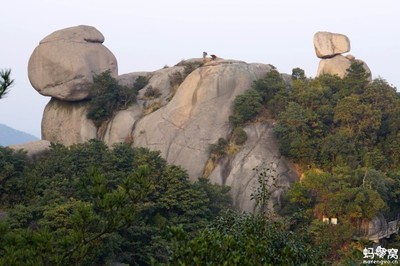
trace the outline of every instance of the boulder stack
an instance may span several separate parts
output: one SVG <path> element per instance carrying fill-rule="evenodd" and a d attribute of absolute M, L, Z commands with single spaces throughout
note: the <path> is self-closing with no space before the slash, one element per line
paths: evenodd
<path fill-rule="evenodd" d="M 342 78 L 347 75 L 347 70 L 350 66 L 353 61 L 358 61 L 362 62 L 364 67 L 367 72 L 371 75 L 371 71 L 365 62 L 357 59 L 353 56 L 349 54 L 345 56 L 343 54 L 350 51 L 350 41 L 348 37 L 342 34 L 327 32 L 318 32 L 314 34 L 313 42 L 317 58 L 321 58 L 317 72 L 317 76 L 325 74 L 336 75 Z"/>
<path fill-rule="evenodd" d="M 117 77 L 117 61 L 115 57 L 106 47 L 101 44 L 104 42 L 104 36 L 94 27 L 81 25 L 56 31 L 44 38 L 34 50 L 29 60 L 28 67 L 28 73 L 29 79 L 32 85 L 40 94 L 67 101 L 78 101 L 83 100 L 89 97 L 88 84 L 92 83 L 94 74 L 99 74 L 107 70 L 111 71 L 113 76 Z"/>
<path fill-rule="evenodd" d="M 137 102 L 121 110 L 116 110 L 110 119 L 97 128 L 87 116 L 89 92 L 86 88 L 94 75 L 109 69 L 113 75 L 117 76 L 116 59 L 102 44 L 104 37 L 94 27 L 79 26 L 54 32 L 43 40 L 33 53 L 29 65 L 29 76 L 32 84 L 41 94 L 53 96 L 44 111 L 42 122 L 42 139 L 52 142 L 70 145 L 94 138 L 102 140 L 108 145 L 124 142 L 134 147 L 144 147 L 157 151 L 170 163 L 182 166 L 193 181 L 202 176 L 207 177 L 213 182 L 230 186 L 234 204 L 238 209 L 249 212 L 254 211 L 255 203 L 251 199 L 258 180 L 253 169 L 271 163 L 276 171 L 278 188 L 271 192 L 271 207 L 280 205 L 282 194 L 297 177 L 296 169 L 288 160 L 281 156 L 273 130 L 273 121 L 264 123 L 258 122 L 243 128 L 249 138 L 241 145 L 233 145 L 232 151 L 222 159 L 216 161 L 210 153 L 210 145 L 217 143 L 220 138 L 229 139 L 233 130 L 228 120 L 232 113 L 235 98 L 249 89 L 254 81 L 265 76 L 273 68 L 270 64 L 247 63 L 242 61 L 218 59 L 208 61 L 201 58 L 183 60 L 176 65 L 149 72 L 139 72 L 129 73 L 116 77 L 120 84 L 133 89 L 136 80 L 141 76 L 146 78 L 148 84 L 138 91 Z M 148 96 L 151 90 L 159 92 L 157 96 Z"/>

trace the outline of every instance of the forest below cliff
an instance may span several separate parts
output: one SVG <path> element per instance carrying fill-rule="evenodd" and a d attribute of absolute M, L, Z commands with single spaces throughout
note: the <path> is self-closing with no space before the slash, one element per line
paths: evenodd
<path fill-rule="evenodd" d="M 243 214 L 232 208 L 228 187 L 212 184 L 203 177 L 192 183 L 184 169 L 167 163 L 157 152 L 122 144 L 107 147 L 103 142 L 96 140 L 67 147 L 54 143 L 48 152 L 35 160 L 29 160 L 23 152 L 0 147 L 0 265 L 111 265 L 116 262 L 131 265 L 311 265 L 356 264 L 362 261 L 362 249 L 372 244 L 365 238 L 355 242 L 352 237 L 358 234 L 360 225 L 382 215 L 389 220 L 394 219 L 400 212 L 400 97 L 398 92 L 383 79 L 370 80 L 361 63 L 353 63 L 344 79 L 328 75 L 308 79 L 300 68 L 294 68 L 290 84 L 274 69 L 258 80 L 243 94 L 236 97 L 231 118 L 232 139 L 221 139 L 209 149 L 220 157 L 227 156 L 227 143 L 234 140 L 239 145 L 247 140 L 242 127 L 255 121 L 274 120 L 281 153 L 298 165 L 300 180 L 287 191 L 282 209 L 268 208 L 269 190 L 274 184 L 276 173 L 269 167 L 258 169 L 259 188 L 255 189 L 253 197 L 258 207 L 254 214 Z M 395 235 L 388 240 L 387 247 L 400 248 L 399 236 Z M 335 217 L 339 222 L 335 225 L 322 223 L 322 217 Z"/>

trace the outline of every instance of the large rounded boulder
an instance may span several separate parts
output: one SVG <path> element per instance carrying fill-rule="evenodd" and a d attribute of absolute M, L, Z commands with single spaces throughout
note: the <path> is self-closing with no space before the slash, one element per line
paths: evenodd
<path fill-rule="evenodd" d="M 45 96 L 51 96 L 61 100 L 70 101 L 78 101 L 90 97 L 89 86 L 93 81 L 93 76 L 109 70 L 114 77 L 118 75 L 117 61 L 114 55 L 102 44 L 104 41 L 104 37 L 95 27 L 81 25 L 60 30 L 54 32 L 43 39 L 33 52 L 29 60 L 28 67 L 28 73 L 29 79 L 33 87 L 41 94 Z"/>
<path fill-rule="evenodd" d="M 314 36 L 313 41 L 315 50 L 317 57 L 322 58 L 330 58 L 336 55 L 339 55 L 350 51 L 350 41 L 348 37 L 342 34 L 327 32 L 317 32 Z"/>

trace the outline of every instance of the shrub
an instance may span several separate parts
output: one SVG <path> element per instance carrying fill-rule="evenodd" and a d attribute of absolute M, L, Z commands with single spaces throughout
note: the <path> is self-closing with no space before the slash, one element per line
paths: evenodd
<path fill-rule="evenodd" d="M 98 127 L 105 121 L 111 118 L 115 111 L 120 110 L 126 108 L 130 104 L 136 101 L 136 97 L 137 93 L 135 89 L 119 85 L 116 79 L 112 77 L 110 71 L 106 71 L 102 73 L 93 77 L 93 83 L 90 87 L 92 98 L 89 102 L 88 106 L 87 117 L 88 118 L 94 121 L 95 125 Z"/>
<path fill-rule="evenodd" d="M 170 80 L 170 84 L 172 88 L 176 88 L 179 87 L 180 84 L 184 81 L 184 77 L 181 72 L 177 71 L 173 73 L 169 76 Z"/>
<path fill-rule="evenodd" d="M 254 118 L 261 112 L 262 108 L 262 97 L 257 91 L 253 89 L 249 89 L 242 94 L 237 96 L 234 101 L 234 107 L 233 114 L 230 118 L 231 123 L 235 126 L 242 124 Z"/>
<path fill-rule="evenodd" d="M 233 139 L 235 144 L 237 145 L 241 145 L 245 143 L 247 139 L 247 134 L 242 127 L 236 127 L 233 132 Z"/>
<path fill-rule="evenodd" d="M 253 84 L 252 88 L 253 88 L 259 92 L 263 99 L 263 103 L 266 104 L 279 92 L 281 93 L 284 91 L 286 91 L 286 87 L 285 83 L 280 74 L 277 70 L 273 69 L 273 70 L 269 71 L 264 78 L 255 81 Z"/>
<path fill-rule="evenodd" d="M 138 76 L 133 85 L 133 88 L 137 91 L 141 90 L 143 88 L 149 83 L 148 78 L 147 78 L 144 76 Z"/>
<path fill-rule="evenodd" d="M 184 68 L 185 77 L 187 76 L 196 69 L 203 65 L 203 63 L 202 62 L 198 62 L 194 61 L 196 62 L 189 62 L 185 63 Z"/>
<path fill-rule="evenodd" d="M 217 142 L 218 143 L 212 144 L 210 146 L 210 152 L 217 155 L 221 155 L 225 154 L 225 148 L 227 147 L 228 143 L 228 141 L 227 140 L 223 138 L 219 138 Z"/>
<path fill-rule="evenodd" d="M 157 98 L 162 95 L 162 94 L 158 88 L 154 88 L 151 86 L 149 86 L 146 90 L 144 94 L 145 97 L 150 98 Z"/>
<path fill-rule="evenodd" d="M 292 71 L 292 76 L 291 74 L 292 80 L 305 80 L 306 78 L 305 73 L 303 69 L 296 67 L 298 68 L 293 68 Z"/>

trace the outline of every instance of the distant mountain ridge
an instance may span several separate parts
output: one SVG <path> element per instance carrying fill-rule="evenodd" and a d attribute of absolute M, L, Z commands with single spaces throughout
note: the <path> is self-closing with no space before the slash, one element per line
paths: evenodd
<path fill-rule="evenodd" d="M 22 131 L 17 130 L 3 124 L 0 124 L 0 146 L 6 146 L 15 144 L 19 144 L 27 142 L 32 141 L 38 140 L 38 138 L 32 135 Z"/>

